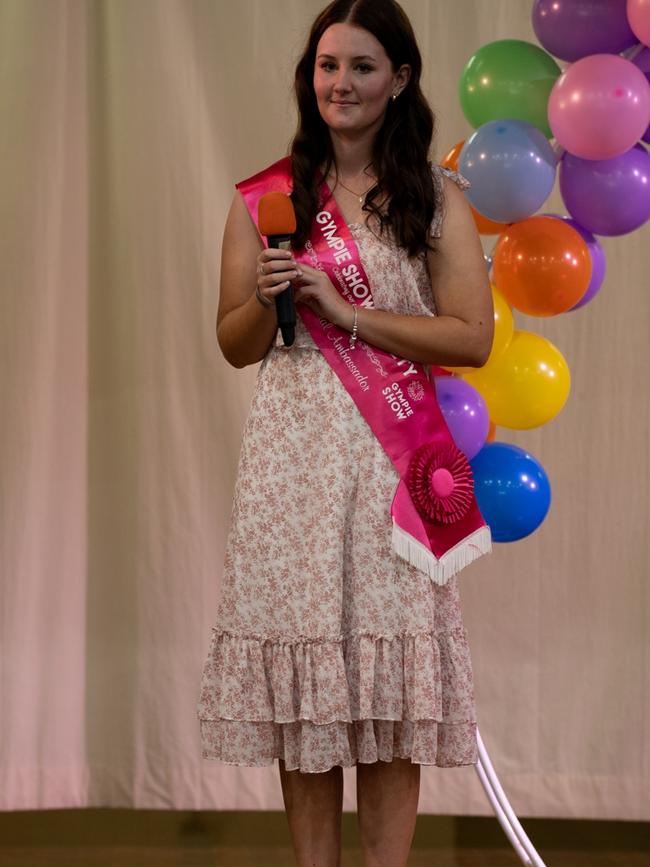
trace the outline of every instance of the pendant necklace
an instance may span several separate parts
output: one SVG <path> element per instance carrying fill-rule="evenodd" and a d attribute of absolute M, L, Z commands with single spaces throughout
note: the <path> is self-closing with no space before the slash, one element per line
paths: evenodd
<path fill-rule="evenodd" d="M 354 195 L 358 200 L 360 205 L 363 205 L 365 197 L 370 190 L 376 185 L 376 180 L 360 195 L 356 192 L 348 187 L 336 176 L 336 183 L 339 184 L 346 190 Z"/>

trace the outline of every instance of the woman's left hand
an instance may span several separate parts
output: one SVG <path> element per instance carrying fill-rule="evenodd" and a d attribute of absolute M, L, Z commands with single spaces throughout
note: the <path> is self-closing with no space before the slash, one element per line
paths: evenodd
<path fill-rule="evenodd" d="M 344 328 L 348 328 L 348 321 L 353 319 L 351 306 L 340 294 L 333 285 L 326 273 L 299 261 L 298 265 L 301 275 L 293 280 L 294 302 L 299 303 L 304 303 L 308 306 L 319 316 Z"/>

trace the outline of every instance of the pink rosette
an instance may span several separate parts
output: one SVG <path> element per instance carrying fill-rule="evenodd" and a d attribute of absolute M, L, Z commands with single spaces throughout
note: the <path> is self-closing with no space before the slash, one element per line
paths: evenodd
<path fill-rule="evenodd" d="M 452 443 L 445 444 L 430 442 L 418 447 L 411 458 L 405 478 L 406 484 L 414 504 L 421 517 L 434 523 L 451 524 L 463 518 L 470 509 L 473 499 L 473 478 L 469 462 L 464 454 Z"/>

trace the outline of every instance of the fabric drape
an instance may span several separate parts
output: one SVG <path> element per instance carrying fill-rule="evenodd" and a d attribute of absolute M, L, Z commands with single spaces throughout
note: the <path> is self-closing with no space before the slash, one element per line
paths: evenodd
<path fill-rule="evenodd" d="M 201 669 L 217 604 L 238 453 L 257 368 L 234 370 L 222 358 L 215 339 L 221 235 L 236 181 L 285 154 L 295 121 L 290 96 L 292 70 L 310 22 L 323 4 L 314 0 L 138 0 L 0 0 L 0 354 L 0 808 L 5 810 L 96 806 L 195 809 L 283 809 L 277 769 L 223 766 L 201 760 L 195 710 Z M 648 513 L 648 226 L 628 236 L 604 239 L 609 274 L 597 299 L 581 310 L 545 320 L 517 315 L 517 326 L 545 335 L 564 352 L 572 372 L 572 392 L 563 413 L 542 428 L 524 432 L 498 430 L 498 438 L 527 448 L 546 467 L 553 490 L 552 508 L 543 526 L 525 541 L 501 546 L 462 573 L 461 594 L 473 658 L 479 730 L 518 815 L 650 820 Z M 455 90 L 464 63 L 481 44 L 506 37 L 533 39 L 529 5 L 513 0 L 404 1 L 425 58 L 425 90 L 438 116 L 437 158 L 469 133 Z M 492 815 L 475 771 L 423 768 L 420 810 L 427 813 Z M 354 770 L 346 771 L 345 809 L 354 809 Z M 556 191 L 544 210 L 565 212 Z"/>

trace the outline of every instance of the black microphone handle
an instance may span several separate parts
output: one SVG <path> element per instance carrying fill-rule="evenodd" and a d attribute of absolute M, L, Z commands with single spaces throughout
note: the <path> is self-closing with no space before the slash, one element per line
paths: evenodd
<path fill-rule="evenodd" d="M 293 297 L 293 288 L 291 283 L 287 288 L 275 296 L 276 313 L 278 326 L 282 335 L 284 346 L 290 346 L 294 343 L 295 337 L 296 315 L 295 305 Z M 291 250 L 291 236 L 283 235 L 267 236 L 269 248 Z"/>
<path fill-rule="evenodd" d="M 275 297 L 277 322 L 282 335 L 284 346 L 291 346 L 295 340 L 295 333 L 296 317 L 295 306 L 293 298 L 293 287 L 290 285 Z"/>

